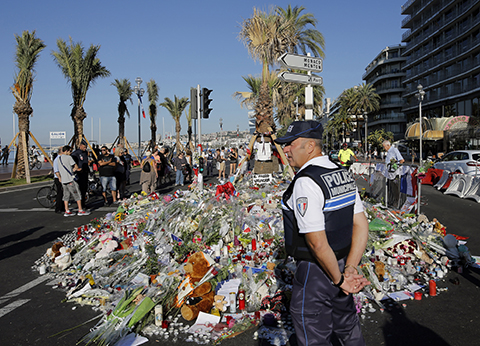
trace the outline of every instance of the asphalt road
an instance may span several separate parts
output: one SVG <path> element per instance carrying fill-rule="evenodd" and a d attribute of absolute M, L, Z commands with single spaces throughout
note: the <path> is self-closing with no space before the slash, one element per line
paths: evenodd
<path fill-rule="evenodd" d="M 38 185 L 7 190 L 0 190 L 0 345 L 36 345 L 40 346 L 73 345 L 95 325 L 96 321 L 86 322 L 100 314 L 90 308 L 62 302 L 66 293 L 45 284 L 44 278 L 31 269 L 32 264 L 43 255 L 56 239 L 95 217 L 100 217 L 115 208 L 101 206 L 101 200 L 94 202 L 91 216 L 66 218 L 42 207 L 34 200 Z M 406 301 L 398 303 L 386 303 L 387 309 L 383 314 L 374 304 L 375 312 L 367 313 L 362 321 L 362 326 L 367 345 L 476 345 L 480 336 L 478 322 L 480 318 L 480 271 L 467 269 L 461 274 L 451 272 L 442 282 L 437 283 L 439 288 L 447 287 L 448 291 L 439 293 L 437 297 L 424 298 L 420 301 Z M 442 194 L 430 187 L 423 187 L 424 199 L 423 212 L 430 218 L 436 217 L 446 226 L 448 232 L 470 237 L 467 244 L 473 255 L 480 255 L 480 236 L 477 231 L 480 206 L 476 202 Z M 231 339 L 223 341 L 222 345 L 256 345 L 265 343 L 254 339 L 252 330 Z M 146 345 L 169 345 L 173 342 L 154 336 Z M 132 177 L 131 192 L 138 191 L 138 170 Z M 173 191 L 170 187 L 159 191 L 161 194 Z M 460 279 L 458 286 L 449 281 L 456 278 Z M 365 184 L 360 178 L 359 185 Z"/>

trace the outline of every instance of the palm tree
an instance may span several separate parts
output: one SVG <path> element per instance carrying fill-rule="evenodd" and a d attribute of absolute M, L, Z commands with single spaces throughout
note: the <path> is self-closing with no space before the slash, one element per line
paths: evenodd
<path fill-rule="evenodd" d="M 25 162 L 23 152 L 28 149 L 29 127 L 30 124 L 29 119 L 33 112 L 30 102 L 33 93 L 34 69 L 36 63 L 39 57 L 40 53 L 46 46 L 41 39 L 35 37 L 36 32 L 23 31 L 22 36 L 14 34 L 17 44 L 15 58 L 15 64 L 18 70 L 14 76 L 14 82 L 11 89 L 16 101 L 13 108 L 14 112 L 18 115 L 18 126 L 21 137 L 26 139 L 25 144 L 21 139 L 17 148 L 17 153 L 15 157 L 17 167 L 14 178 L 25 178 L 28 162 Z"/>
<path fill-rule="evenodd" d="M 290 3 L 287 8 L 284 9 L 278 6 L 275 11 L 284 24 L 284 30 L 288 31 L 288 34 L 283 35 L 288 39 L 287 43 L 288 51 L 294 53 L 302 52 L 305 55 L 309 50 L 314 56 L 325 57 L 324 51 L 325 45 L 324 37 L 319 31 L 315 29 L 317 22 L 312 13 L 301 14 L 306 8 L 302 6 L 300 7 L 296 6 L 292 9 Z M 315 28 L 306 28 L 310 25 Z"/>
<path fill-rule="evenodd" d="M 153 150 L 155 146 L 156 142 L 156 134 L 157 128 L 156 124 L 157 110 L 157 106 L 156 104 L 158 100 L 159 94 L 159 89 L 157 83 L 152 78 L 147 84 L 147 89 L 149 104 L 149 110 L 151 135 L 150 144 L 151 149 Z"/>
<path fill-rule="evenodd" d="M 165 97 L 164 102 L 160 103 L 160 105 L 168 110 L 175 122 L 176 140 L 176 147 L 177 153 L 181 151 L 180 134 L 181 129 L 180 120 L 182 113 L 189 103 L 190 102 L 187 97 L 183 97 L 179 99 L 175 94 L 174 97 L 174 101 L 167 97 Z"/>
<path fill-rule="evenodd" d="M 354 116 L 357 126 L 357 131 L 358 129 L 358 119 L 356 111 L 356 99 L 357 95 L 355 87 L 345 89 L 340 96 L 337 102 L 339 103 L 342 115 L 342 116 L 346 116 L 347 115 L 350 117 Z"/>
<path fill-rule="evenodd" d="M 380 96 L 375 92 L 375 88 L 373 88 L 372 84 L 367 84 L 363 83 L 356 88 L 356 102 L 355 109 L 357 114 L 364 116 L 363 120 L 366 122 L 365 116 L 368 116 L 368 113 L 378 111 L 380 108 Z M 365 151 L 368 151 L 368 148 L 365 148 Z M 367 136 L 367 133 L 364 134 Z"/>
<path fill-rule="evenodd" d="M 120 99 L 118 105 L 118 112 L 119 134 L 118 133 L 119 138 L 119 142 L 121 146 L 125 147 L 125 113 L 130 118 L 130 114 L 127 107 L 126 102 L 129 100 L 133 104 L 132 98 L 133 90 L 130 82 L 126 78 L 121 80 L 115 79 L 116 80 L 110 84 L 116 87 Z"/>
<path fill-rule="evenodd" d="M 52 54 L 56 63 L 70 84 L 71 88 L 73 103 L 73 107 L 70 115 L 74 124 L 74 133 L 75 145 L 78 147 L 83 137 L 83 122 L 87 115 L 83 107 L 88 89 L 92 86 L 98 77 L 104 78 L 110 76 L 110 71 L 103 66 L 97 56 L 100 46 L 92 44 L 86 52 L 81 43 L 74 43 L 70 36 L 69 44 L 61 39 L 57 40 L 58 51 L 53 51 Z"/>

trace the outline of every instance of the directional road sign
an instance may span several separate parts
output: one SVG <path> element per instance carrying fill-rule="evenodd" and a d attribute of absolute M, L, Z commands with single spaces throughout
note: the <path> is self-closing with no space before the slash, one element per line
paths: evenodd
<path fill-rule="evenodd" d="M 282 72 L 277 76 L 282 80 L 288 82 L 298 83 L 302 84 L 323 85 L 323 78 L 318 76 L 310 76 L 305 74 L 301 74 L 288 72 Z"/>
<path fill-rule="evenodd" d="M 317 72 L 322 72 L 323 68 L 323 62 L 321 58 L 305 56 L 288 53 L 284 53 L 279 59 L 280 63 L 286 67 L 286 68 L 303 70 Z"/>

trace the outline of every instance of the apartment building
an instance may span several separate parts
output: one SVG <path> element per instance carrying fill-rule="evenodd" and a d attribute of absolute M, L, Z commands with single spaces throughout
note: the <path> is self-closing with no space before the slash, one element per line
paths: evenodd
<path fill-rule="evenodd" d="M 426 93 L 422 105 L 422 115 L 428 118 L 459 116 L 480 116 L 479 102 L 480 94 L 480 0 L 409 0 L 402 7 L 402 13 L 405 17 L 402 22 L 402 28 L 407 29 L 403 34 L 401 41 L 405 44 L 402 55 L 406 60 L 402 69 L 405 74 L 403 82 L 405 89 L 403 96 L 405 102 L 403 110 L 409 122 L 413 121 L 418 118 L 418 100 L 415 95 L 417 91 L 417 87 L 420 83 Z"/>
<path fill-rule="evenodd" d="M 406 59 L 402 54 L 405 49 L 401 44 L 384 48 L 366 68 L 362 78 L 367 84 L 371 84 L 375 88 L 375 92 L 380 96 L 380 111 L 368 115 L 368 132 L 383 128 L 394 134 L 394 140 L 403 139 L 406 129 L 407 119 L 402 110 L 404 103 L 402 96 L 404 89 L 402 83 L 406 73 L 402 70 L 405 64 Z"/>

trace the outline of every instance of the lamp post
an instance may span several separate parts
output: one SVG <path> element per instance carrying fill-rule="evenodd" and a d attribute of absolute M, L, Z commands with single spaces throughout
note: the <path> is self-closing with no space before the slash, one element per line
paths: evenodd
<path fill-rule="evenodd" d="M 144 94 L 145 90 L 142 88 L 140 88 L 140 84 L 141 85 L 143 81 L 141 77 L 137 77 L 134 81 L 138 84 L 134 87 L 134 93 L 137 95 L 138 99 L 138 157 L 141 161 L 141 119 L 140 100 L 141 98 Z"/>
<path fill-rule="evenodd" d="M 364 112 L 365 128 L 365 145 L 364 149 L 365 155 L 365 160 L 367 159 L 368 151 L 369 153 L 368 146 L 368 116 L 367 112 Z"/>
<path fill-rule="evenodd" d="M 418 98 L 419 102 L 419 128 L 420 126 L 419 135 L 419 142 L 420 152 L 419 165 L 422 166 L 423 157 L 422 146 L 423 133 L 422 120 L 422 102 L 424 98 L 425 94 L 425 91 L 423 91 L 423 87 L 420 83 L 417 87 L 418 93 L 414 95 Z"/>
<path fill-rule="evenodd" d="M 414 95 L 418 98 L 419 102 L 419 128 L 420 126 L 419 133 L 419 146 L 420 154 L 419 163 L 419 167 L 422 167 L 423 158 L 422 143 L 423 132 L 422 121 L 422 102 L 424 98 L 425 94 L 425 91 L 423 91 L 423 87 L 420 83 L 417 87 L 418 93 Z M 421 182 L 419 179 L 418 192 L 417 211 L 417 215 L 420 215 L 421 187 Z"/>

